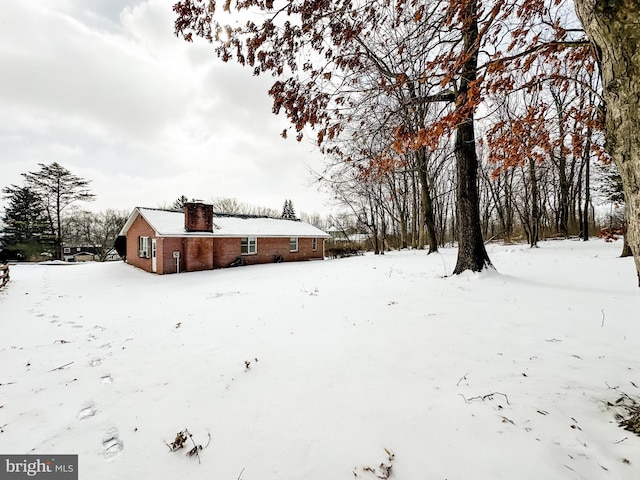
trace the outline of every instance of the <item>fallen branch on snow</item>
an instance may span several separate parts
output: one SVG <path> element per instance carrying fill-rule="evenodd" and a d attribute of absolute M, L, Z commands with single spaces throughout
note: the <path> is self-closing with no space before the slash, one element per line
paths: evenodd
<path fill-rule="evenodd" d="M 204 447 L 195 443 L 192 435 L 186 427 L 184 430 L 177 433 L 175 439 L 171 444 L 165 443 L 169 448 L 171 452 L 174 452 L 181 449 L 185 447 L 185 444 L 190 438 L 194 446 L 187 452 L 187 456 L 191 457 L 196 456 L 200 465 L 201 461 L 199 452 L 209 446 L 211 439 L 210 433 L 208 433 L 208 442 Z"/>
<path fill-rule="evenodd" d="M 395 457 L 394 453 L 385 448 L 385 451 L 388 457 L 388 465 L 382 462 L 378 468 L 378 469 L 368 466 L 363 467 L 363 471 L 372 473 L 378 478 L 382 480 L 388 480 L 391 475 L 391 471 L 393 466 L 393 462 Z M 358 475 L 354 469 L 353 473 L 356 478 Z"/>
<path fill-rule="evenodd" d="M 484 401 L 488 399 L 489 400 L 493 400 L 494 395 L 500 395 L 504 396 L 506 401 L 507 405 L 510 405 L 507 395 L 503 393 L 499 392 L 493 392 L 483 396 L 479 396 L 471 397 L 467 399 L 464 395 L 460 394 L 459 394 L 465 401 L 465 403 L 469 403 L 474 400 L 480 400 Z"/>

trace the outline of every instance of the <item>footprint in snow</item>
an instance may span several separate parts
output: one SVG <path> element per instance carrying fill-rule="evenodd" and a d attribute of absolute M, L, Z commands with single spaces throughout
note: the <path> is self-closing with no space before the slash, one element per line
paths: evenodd
<path fill-rule="evenodd" d="M 92 359 L 89 364 L 92 367 L 97 367 L 101 365 L 101 359 L 99 358 L 94 358 L 96 359 Z"/>
<path fill-rule="evenodd" d="M 106 375 L 101 377 L 100 382 L 103 384 L 111 384 L 113 381 L 113 379 L 111 375 L 109 374 Z"/>
<path fill-rule="evenodd" d="M 109 429 L 105 434 L 103 438 L 102 445 L 102 453 L 104 457 L 108 459 L 117 456 L 123 449 L 123 443 L 119 437 L 118 431 L 115 427 Z"/>
<path fill-rule="evenodd" d="M 78 420 L 85 420 L 92 417 L 97 413 L 97 409 L 94 403 L 88 403 L 81 409 L 77 416 Z"/>

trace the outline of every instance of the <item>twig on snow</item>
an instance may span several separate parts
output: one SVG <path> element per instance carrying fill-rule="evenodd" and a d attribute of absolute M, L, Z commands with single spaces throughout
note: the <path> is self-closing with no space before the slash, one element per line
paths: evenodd
<path fill-rule="evenodd" d="M 511 405 L 506 394 L 499 392 L 493 392 L 482 396 L 479 396 L 471 397 L 467 399 L 464 395 L 460 394 L 459 394 L 465 401 L 465 403 L 469 403 L 473 400 L 479 400 L 477 399 L 484 401 L 487 399 L 492 400 L 494 395 L 500 395 L 504 396 L 506 401 L 507 405 Z"/>
<path fill-rule="evenodd" d="M 66 367 L 74 363 L 75 362 L 69 362 L 69 363 L 62 365 L 58 367 L 52 369 L 47 372 L 47 373 L 52 372 L 56 370 L 61 370 Z"/>
<path fill-rule="evenodd" d="M 468 372 L 464 374 L 463 377 L 461 377 L 456 385 L 457 386 L 459 386 L 462 380 L 466 380 L 467 374 L 468 376 Z"/>

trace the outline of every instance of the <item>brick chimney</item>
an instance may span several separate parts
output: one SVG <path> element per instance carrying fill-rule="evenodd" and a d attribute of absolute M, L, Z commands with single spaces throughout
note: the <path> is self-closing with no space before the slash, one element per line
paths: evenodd
<path fill-rule="evenodd" d="M 185 231 L 190 232 L 213 232 L 213 205 L 206 204 L 198 202 L 188 202 L 184 204 Z"/>

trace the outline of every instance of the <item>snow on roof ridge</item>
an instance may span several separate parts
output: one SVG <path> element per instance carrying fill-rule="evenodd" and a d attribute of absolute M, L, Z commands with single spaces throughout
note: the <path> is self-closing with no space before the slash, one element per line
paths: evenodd
<path fill-rule="evenodd" d="M 244 218 L 248 219 L 257 218 L 255 219 L 261 218 L 277 220 L 285 220 L 301 222 L 301 219 L 297 218 L 287 218 L 264 215 L 256 214 L 231 213 L 223 212 L 218 212 L 214 211 L 213 214 L 215 216 Z M 172 213 L 183 213 L 183 210 L 177 209 L 172 209 L 148 207 L 136 207 L 137 209 L 142 210 L 149 210 Z"/>
<path fill-rule="evenodd" d="M 254 236 L 277 237 L 320 237 L 325 238 L 330 235 L 309 223 L 296 219 L 278 218 L 274 217 L 233 214 L 214 214 L 214 229 L 209 232 L 186 232 L 184 228 L 183 212 L 158 208 L 135 207 L 149 224 L 159 235 L 172 236 L 208 236 L 231 237 Z"/>

